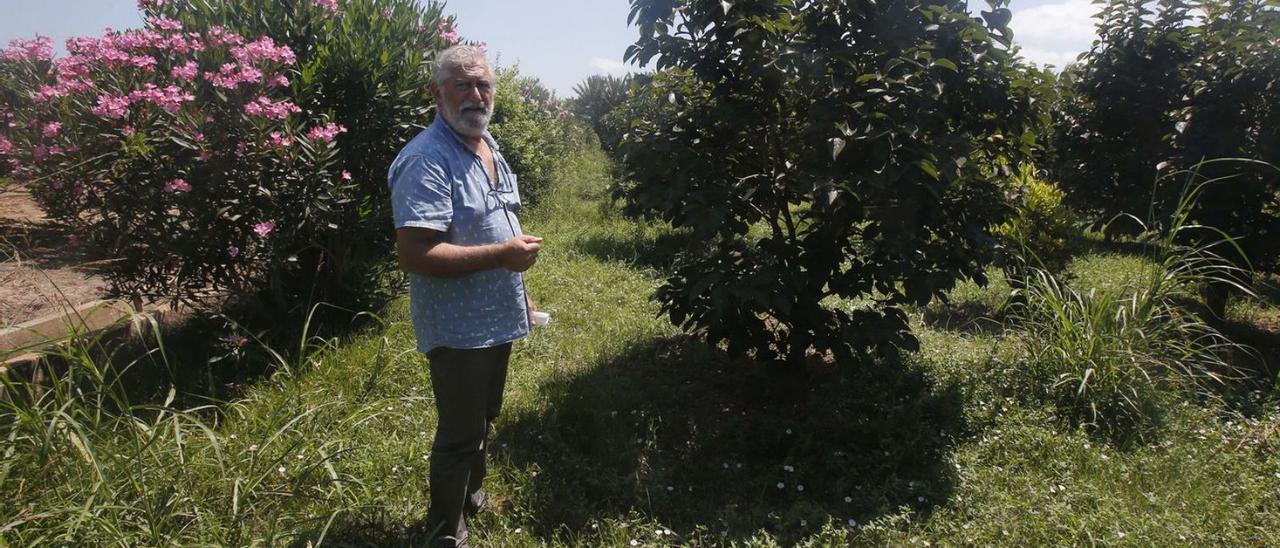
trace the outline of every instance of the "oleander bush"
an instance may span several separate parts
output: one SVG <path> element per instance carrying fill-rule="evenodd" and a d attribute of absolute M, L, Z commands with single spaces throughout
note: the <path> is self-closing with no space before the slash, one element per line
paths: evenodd
<path fill-rule="evenodd" d="M 495 94 L 495 110 L 490 130 L 519 180 L 521 199 L 525 205 L 536 205 L 548 191 L 557 168 L 571 154 L 598 143 L 589 135 L 590 130 L 572 116 L 564 101 L 560 99 L 536 77 L 521 74 L 518 66 L 495 68 L 497 87 Z"/>
<path fill-rule="evenodd" d="M 8 131 L 0 129 L 16 180 L 29 185 L 50 217 L 71 227 L 77 244 L 96 246 L 111 260 L 107 272 L 113 294 L 175 298 L 204 306 L 209 296 L 230 292 L 255 296 L 266 313 L 304 312 L 311 302 L 324 301 L 355 305 L 377 293 L 391 253 L 385 169 L 400 146 L 428 121 L 430 64 L 435 52 L 458 40 L 453 20 L 441 18 L 441 5 L 403 0 L 309 0 L 289 3 L 244 0 L 224 2 L 140 1 L 146 20 L 145 28 L 68 40 L 68 56 L 53 60 L 48 39 L 15 42 L 4 54 L 2 115 L 16 122 Z"/>

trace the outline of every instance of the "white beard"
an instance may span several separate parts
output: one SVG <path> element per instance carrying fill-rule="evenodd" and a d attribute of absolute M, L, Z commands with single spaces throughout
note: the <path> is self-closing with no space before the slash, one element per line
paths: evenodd
<path fill-rule="evenodd" d="M 486 130 L 493 112 L 493 103 L 489 102 L 483 113 L 465 109 L 481 106 L 474 103 L 462 105 L 457 112 L 444 111 L 446 121 L 458 133 L 468 137 L 480 137 Z"/>

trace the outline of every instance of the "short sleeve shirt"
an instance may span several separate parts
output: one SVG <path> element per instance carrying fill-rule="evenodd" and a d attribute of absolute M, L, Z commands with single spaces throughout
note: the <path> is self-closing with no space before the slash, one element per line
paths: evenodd
<path fill-rule="evenodd" d="M 497 144 L 487 131 L 483 136 L 493 153 L 498 179 L 492 182 L 479 156 L 466 147 L 461 137 L 438 115 L 435 121 L 407 144 L 389 167 L 388 176 L 395 227 L 419 227 L 440 231 L 442 242 L 463 246 L 476 246 L 504 242 L 522 232 L 517 216 L 521 205 L 516 178 L 501 155 Z M 433 277 L 409 273 L 410 309 L 420 353 L 440 346 L 462 349 L 484 348 L 499 345 L 527 335 L 529 329 L 522 275 L 499 267 L 452 278 Z"/>

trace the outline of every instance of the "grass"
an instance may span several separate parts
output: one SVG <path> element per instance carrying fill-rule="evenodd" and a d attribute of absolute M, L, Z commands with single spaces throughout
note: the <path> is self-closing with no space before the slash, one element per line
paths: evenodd
<path fill-rule="evenodd" d="M 674 330 L 649 299 L 680 235 L 650 224 L 623 219 L 605 203 L 605 159 L 592 153 L 568 163 L 543 208 L 521 218 L 528 232 L 547 238 L 543 256 L 527 277 L 531 293 L 553 322 L 515 346 L 504 412 L 497 424 L 488 489 L 495 509 L 472 520 L 472 533 L 478 546 L 723 546 L 1155 544 L 1280 544 L 1280 403 L 1268 393 L 1255 393 L 1247 412 L 1187 397 L 1172 404 L 1160 437 L 1122 447 L 1059 420 L 1054 405 L 1016 396 L 1009 386 L 1026 356 L 1023 333 L 990 316 L 1002 307 L 1005 287 L 962 286 L 952 293 L 953 322 L 942 322 L 942 306 L 913 312 L 923 350 L 896 363 L 845 364 L 807 386 L 782 383 L 755 365 L 736 361 Z M 134 399 L 98 368 L 107 343 L 69 349 L 60 361 L 78 378 L 0 408 L 0 490 L 0 545 L 279 545 L 394 546 L 406 543 L 405 528 L 425 516 L 427 465 L 434 422 L 426 361 L 416 354 L 404 300 L 382 312 L 380 322 L 342 340 L 318 341 L 300 357 L 281 357 L 270 375 L 248 382 L 226 402 L 200 403 L 197 397 Z M 1126 287 L 1144 267 L 1132 254 L 1081 256 L 1071 267 L 1078 287 Z M 1265 299 L 1239 310 L 1239 321 L 1276 314 L 1278 307 Z M 166 363 L 156 343 L 144 361 Z M 164 355 L 176 360 L 184 348 L 165 348 Z"/>

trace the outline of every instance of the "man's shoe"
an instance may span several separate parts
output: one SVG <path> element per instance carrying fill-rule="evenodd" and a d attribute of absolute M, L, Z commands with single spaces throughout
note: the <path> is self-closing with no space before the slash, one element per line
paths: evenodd
<path fill-rule="evenodd" d="M 468 515 L 473 515 L 487 511 L 488 495 L 483 489 L 479 489 L 467 497 L 465 510 Z"/>
<path fill-rule="evenodd" d="M 432 548 L 469 548 L 469 545 L 464 540 L 460 541 L 454 537 L 450 536 L 443 536 L 435 539 L 432 544 Z"/>

